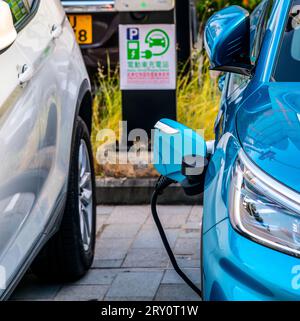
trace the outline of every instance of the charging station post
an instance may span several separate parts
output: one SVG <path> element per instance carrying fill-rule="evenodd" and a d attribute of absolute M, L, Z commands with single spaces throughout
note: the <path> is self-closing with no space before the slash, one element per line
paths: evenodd
<path fill-rule="evenodd" d="M 177 103 L 176 94 L 177 64 L 176 41 L 176 23 L 175 0 L 116 0 L 115 7 L 120 13 L 120 25 L 119 30 L 120 44 L 120 73 L 121 79 L 122 101 L 123 120 L 127 122 L 127 130 L 130 131 L 138 128 L 146 131 L 150 138 L 151 130 L 156 122 L 160 119 L 165 117 L 176 120 L 176 107 Z"/>

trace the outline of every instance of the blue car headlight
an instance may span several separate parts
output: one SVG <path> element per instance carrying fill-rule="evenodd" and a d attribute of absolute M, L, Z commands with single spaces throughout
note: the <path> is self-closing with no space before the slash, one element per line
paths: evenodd
<path fill-rule="evenodd" d="M 232 172 L 229 205 L 231 222 L 235 230 L 254 241 L 277 250 L 296 256 L 300 256 L 300 195 L 269 176 L 250 161 L 243 151 L 240 152 Z"/>

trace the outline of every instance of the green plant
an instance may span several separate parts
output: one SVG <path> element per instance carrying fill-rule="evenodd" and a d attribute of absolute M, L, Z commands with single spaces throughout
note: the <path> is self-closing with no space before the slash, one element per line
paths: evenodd
<path fill-rule="evenodd" d="M 99 145 L 103 144 L 103 142 L 97 140 L 97 135 L 100 130 L 105 129 L 111 129 L 115 132 L 117 137 L 121 136 L 120 135 L 119 128 L 119 123 L 122 119 L 121 101 L 121 97 L 119 71 L 119 67 L 112 70 L 108 61 L 108 70 L 104 71 L 103 67 L 99 66 L 98 71 L 98 81 L 97 86 L 95 90 L 95 94 L 93 106 L 93 119 L 92 142 L 95 151 Z"/>
<path fill-rule="evenodd" d="M 203 130 L 207 140 L 213 139 L 214 135 L 214 124 L 220 100 L 220 93 L 217 82 L 217 78 L 212 76 L 209 70 L 209 62 L 205 55 L 204 63 L 201 63 L 202 59 L 196 59 L 193 65 L 192 75 L 185 73 L 183 68 L 179 74 L 177 86 L 178 102 L 177 112 L 178 116 L 178 121 L 195 130 Z M 201 76 L 199 79 L 199 70 L 201 70 Z"/>

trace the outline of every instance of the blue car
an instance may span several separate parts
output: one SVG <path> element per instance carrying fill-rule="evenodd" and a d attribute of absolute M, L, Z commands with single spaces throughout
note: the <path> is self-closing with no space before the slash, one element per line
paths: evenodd
<path fill-rule="evenodd" d="M 155 125 L 155 166 L 162 175 L 172 181 L 180 182 L 189 195 L 204 193 L 204 208 L 202 232 L 202 295 L 204 300 L 300 300 L 300 0 L 263 0 L 251 14 L 239 6 L 227 7 L 211 17 L 205 29 L 205 44 L 212 68 L 225 73 L 218 82 L 223 94 L 220 109 L 215 125 L 215 142 L 205 142 L 202 135 L 172 120 L 163 119 Z"/>

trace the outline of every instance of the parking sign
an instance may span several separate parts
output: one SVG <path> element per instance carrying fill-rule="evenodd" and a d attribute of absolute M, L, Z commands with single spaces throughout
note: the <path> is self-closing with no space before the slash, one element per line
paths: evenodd
<path fill-rule="evenodd" d="M 131 41 L 134 40 L 139 40 L 139 28 L 127 28 L 127 40 Z"/>
<path fill-rule="evenodd" d="M 175 25 L 168 24 L 152 25 L 120 25 L 120 54 L 121 76 L 121 90 L 169 90 L 176 89 L 176 46 Z"/>

